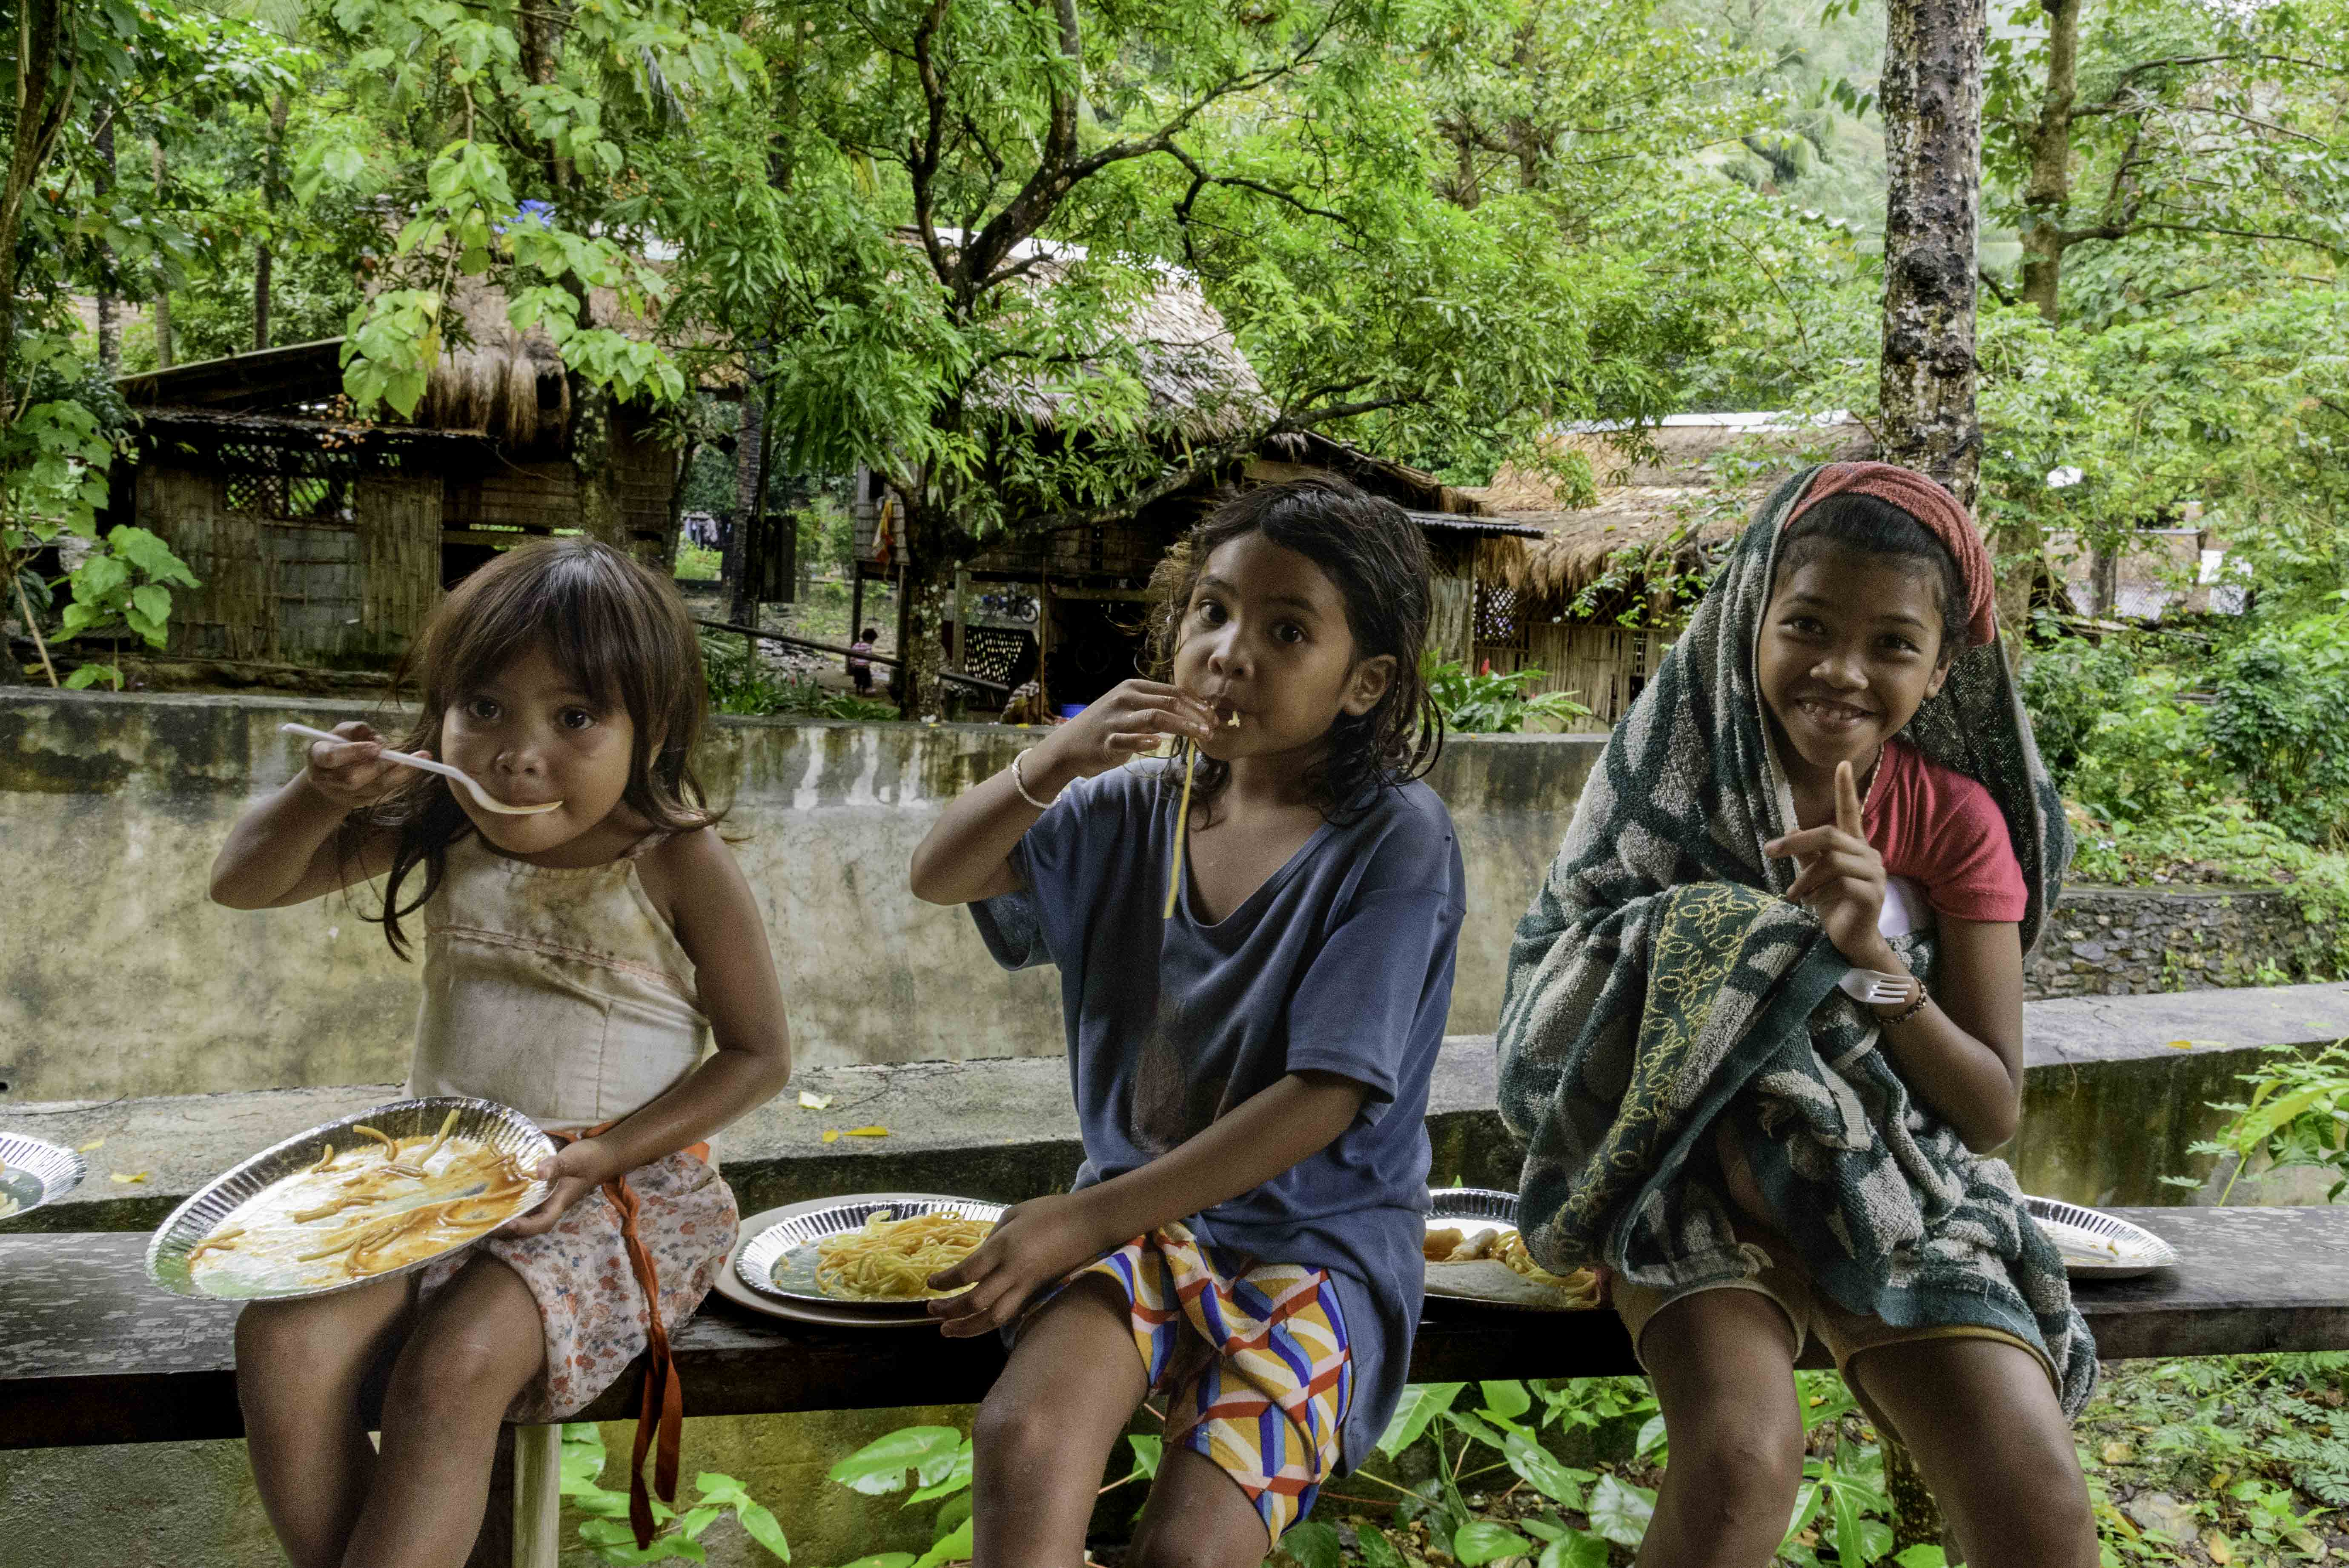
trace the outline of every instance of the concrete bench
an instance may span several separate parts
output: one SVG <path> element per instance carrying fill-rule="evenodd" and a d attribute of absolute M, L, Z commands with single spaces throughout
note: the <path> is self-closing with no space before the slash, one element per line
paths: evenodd
<path fill-rule="evenodd" d="M 243 1431 L 233 1386 L 233 1305 L 167 1295 L 144 1279 L 140 1234 L 50 1233 L 0 1237 L 0 1449 L 231 1438 Z M 2138 1280 L 2078 1285 L 2075 1295 L 2106 1359 L 2349 1348 L 2349 1206 L 2337 1208 L 2131 1209 L 2118 1212 L 2172 1243 L 2181 1265 Z M 747 1313 L 714 1295 L 675 1341 L 687 1410 L 706 1417 L 978 1401 L 1000 1368 L 1003 1353 L 994 1338 L 950 1341 L 926 1330 L 838 1330 L 795 1325 Z M 1561 1317 L 1465 1307 L 1433 1302 L 1413 1348 L 1411 1378 L 1418 1382 L 1618 1375 L 1637 1371 L 1619 1321 L 1605 1312 Z M 553 1430 L 543 1427 L 502 1447 L 502 1485 L 496 1485 L 474 1564 L 552 1563 L 555 1509 Z M 582 1418 L 617 1419 L 633 1416 L 634 1374 L 617 1382 Z"/>

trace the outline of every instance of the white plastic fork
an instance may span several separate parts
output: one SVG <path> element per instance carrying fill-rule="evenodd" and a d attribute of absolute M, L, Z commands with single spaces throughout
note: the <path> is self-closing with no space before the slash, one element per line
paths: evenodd
<path fill-rule="evenodd" d="M 387 748 L 379 753 L 384 758 L 443 776 L 465 786 L 482 809 L 497 813 L 516 816 L 539 814 L 557 809 L 564 803 L 560 800 L 528 806 L 515 806 L 498 799 L 471 776 L 451 766 L 440 761 Z M 312 739 L 349 744 L 354 743 L 350 738 L 291 722 L 281 725 L 282 732 Z"/>
<path fill-rule="evenodd" d="M 1838 988 L 1857 1001 L 1868 1006 L 1884 1006 L 1909 999 L 1913 975 L 1855 968 L 1848 971 L 1837 983 Z"/>

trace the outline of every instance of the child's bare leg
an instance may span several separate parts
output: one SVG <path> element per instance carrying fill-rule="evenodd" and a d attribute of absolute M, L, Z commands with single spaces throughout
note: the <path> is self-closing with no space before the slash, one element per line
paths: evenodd
<path fill-rule="evenodd" d="M 1111 1450 L 1147 1391 L 1124 1298 L 1108 1280 L 1080 1278 L 1021 1326 L 1009 1361 L 982 1405 L 974 1424 L 974 1568 L 1077 1568 L 1083 1559 L 1084 1532 Z"/>
<path fill-rule="evenodd" d="M 1128 1558 L 1129 1568 L 1255 1568 L 1269 1553 L 1264 1522 L 1236 1480 L 1210 1460 L 1188 1448 L 1171 1448 L 1164 1453 Z"/>
<path fill-rule="evenodd" d="M 2092 1568 L 2099 1561 L 2095 1525 L 2071 1429 L 2040 1362 L 2029 1351 L 2002 1341 L 1968 1337 L 1878 1346 L 1852 1357 L 1869 1398 L 1894 1424 L 1959 1539 L 1968 1563 L 1979 1568 Z"/>
<path fill-rule="evenodd" d="M 375 1481 L 342 1562 L 346 1568 L 459 1568 L 469 1555 L 481 1526 L 499 1425 L 511 1400 L 543 1367 L 544 1338 L 538 1305 L 520 1276 L 495 1257 L 479 1253 L 426 1306 L 394 1367 L 385 1405 L 382 1448 Z"/>
<path fill-rule="evenodd" d="M 409 1282 L 403 1278 L 319 1298 L 249 1304 L 238 1316 L 235 1331 L 237 1387 L 256 1484 L 268 1517 L 294 1568 L 329 1568 L 339 1563 L 373 1476 L 377 1458 L 358 1413 L 361 1383 L 403 1323 L 409 1305 Z"/>
<path fill-rule="evenodd" d="M 1757 1568 L 1771 1562 L 1784 1536 L 1801 1477 L 1804 1436 L 1792 1366 L 1797 1348 L 1793 1327 L 1775 1300 L 1749 1289 L 1706 1290 L 1671 1302 L 1656 1313 L 1642 1336 L 1642 1348 L 1669 1434 L 1669 1459 L 1652 1520 L 1636 1559 L 1642 1568 Z"/>

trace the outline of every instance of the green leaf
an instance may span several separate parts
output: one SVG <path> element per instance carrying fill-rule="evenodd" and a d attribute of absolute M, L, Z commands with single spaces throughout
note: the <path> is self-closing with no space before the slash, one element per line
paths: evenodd
<path fill-rule="evenodd" d="M 1448 1410 L 1466 1384 L 1463 1382 L 1407 1386 L 1401 1401 L 1375 1449 L 1391 1459 L 1415 1442 L 1433 1420 Z"/>
<path fill-rule="evenodd" d="M 1946 1568 L 1946 1556 L 1944 1548 L 1938 1544 L 1920 1543 L 1909 1546 L 1891 1559 L 1898 1568 Z"/>
<path fill-rule="evenodd" d="M 1146 1479 L 1154 1479 L 1163 1460 L 1164 1440 L 1162 1437 L 1135 1435 L 1129 1437 L 1128 1440 L 1133 1450 L 1137 1470 Z"/>
<path fill-rule="evenodd" d="M 83 664 L 67 676 L 63 683 L 67 689 L 85 689 L 103 679 L 119 690 L 121 685 L 121 677 L 118 669 L 112 665 L 100 664 Z"/>
<path fill-rule="evenodd" d="M 1295 1524 L 1279 1541 L 1279 1550 L 1301 1568 L 1341 1568 L 1342 1546 L 1336 1528 L 1326 1523 L 1309 1520 Z"/>
<path fill-rule="evenodd" d="M 1627 1484 L 1612 1474 L 1600 1477 L 1589 1499 L 1588 1514 L 1593 1528 L 1609 1541 L 1628 1548 L 1636 1548 L 1643 1537 L 1653 1511 L 1654 1492 Z"/>
<path fill-rule="evenodd" d="M 908 1507 L 966 1490 L 971 1485 L 973 1471 L 973 1447 L 969 1439 L 964 1439 L 949 1460 L 943 1473 L 937 1475 L 936 1464 L 926 1463 L 922 1467 L 921 1479 L 930 1482 L 913 1494 L 903 1506 Z"/>
<path fill-rule="evenodd" d="M 828 1473 L 829 1479 L 868 1495 L 884 1495 L 905 1488 L 914 1471 L 927 1485 L 949 1473 L 966 1445 L 961 1434 L 953 1428 L 919 1426 L 895 1430 L 836 1463 Z"/>
<path fill-rule="evenodd" d="M 1544 1548 L 1537 1561 L 1537 1568 L 1606 1568 L 1609 1562 L 1609 1548 L 1606 1538 L 1589 1532 L 1569 1530 Z"/>
<path fill-rule="evenodd" d="M 1588 1479 L 1588 1472 L 1575 1470 L 1562 1464 L 1530 1435 L 1515 1429 L 1506 1435 L 1503 1453 L 1510 1470 L 1542 1494 L 1563 1508 L 1578 1509 L 1583 1506 L 1582 1480 Z"/>
<path fill-rule="evenodd" d="M 1451 1554 L 1466 1568 L 1475 1568 L 1505 1557 L 1533 1554 L 1533 1542 L 1516 1532 L 1489 1521 L 1472 1520 L 1462 1525 L 1453 1537 Z"/>
<path fill-rule="evenodd" d="M 1521 1381 L 1486 1381 L 1480 1385 L 1485 1403 L 1485 1413 L 1514 1420 L 1532 1408 L 1533 1398 Z"/>
<path fill-rule="evenodd" d="M 133 588 L 131 595 L 132 607 L 149 621 L 160 624 L 169 617 L 171 601 L 169 590 L 151 583 Z"/>
<path fill-rule="evenodd" d="M 1383 1532 L 1375 1526 L 1365 1523 L 1357 1527 L 1357 1548 L 1367 1568 L 1407 1568 L 1406 1560 Z"/>

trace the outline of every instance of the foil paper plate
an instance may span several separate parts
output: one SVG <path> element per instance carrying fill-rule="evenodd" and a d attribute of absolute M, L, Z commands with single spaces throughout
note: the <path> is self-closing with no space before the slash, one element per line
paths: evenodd
<path fill-rule="evenodd" d="M 824 1294 L 815 1282 L 818 1243 L 826 1237 L 856 1231 L 875 1214 L 899 1218 L 934 1212 L 949 1212 L 993 1223 L 1005 1212 L 1005 1205 L 944 1195 L 916 1193 L 867 1193 L 811 1201 L 775 1212 L 777 1218 L 741 1247 L 735 1264 L 737 1277 L 761 1296 L 841 1312 L 852 1312 L 875 1318 L 927 1318 L 927 1298 L 881 1302 Z"/>
<path fill-rule="evenodd" d="M 2179 1260 L 2169 1243 L 2137 1225 L 2099 1211 L 2048 1198 L 2026 1196 L 2024 1205 L 2062 1256 L 2067 1276 L 2112 1279 L 2139 1276 L 2158 1268 L 2175 1266 Z"/>
<path fill-rule="evenodd" d="M 545 1194 L 546 1183 L 533 1181 L 512 1215 L 489 1230 L 405 1264 L 355 1279 L 316 1284 L 244 1282 L 209 1267 L 201 1280 L 191 1273 L 188 1254 L 192 1248 L 237 1210 L 280 1181 L 315 1164 L 328 1145 L 346 1151 L 369 1141 L 350 1130 L 362 1123 L 397 1140 L 436 1134 L 451 1109 L 459 1112 L 452 1134 L 512 1154 L 527 1171 L 554 1153 L 554 1142 L 520 1111 L 489 1100 L 447 1097 L 391 1102 L 313 1128 L 246 1160 L 182 1202 L 156 1231 L 145 1256 L 148 1274 L 158 1285 L 175 1294 L 200 1298 L 286 1299 L 328 1295 L 412 1272 L 495 1231 L 536 1206 Z"/>
<path fill-rule="evenodd" d="M 78 1185 L 87 1172 L 84 1158 L 72 1150 L 37 1139 L 0 1131 L 0 1220 L 24 1214 L 60 1198 Z"/>
<path fill-rule="evenodd" d="M 1588 1310 L 1597 1303 L 1564 1295 L 1552 1286 L 1526 1278 L 1498 1259 L 1486 1258 L 1455 1263 L 1425 1264 L 1425 1291 L 1431 1296 L 1526 1311 L 1554 1312 Z M 1431 1191 L 1432 1206 L 1424 1220 L 1428 1234 L 1447 1229 L 1459 1232 L 1464 1241 L 1474 1241 L 1491 1233 L 1516 1229 L 1518 1201 L 1514 1193 L 1487 1189 L 1456 1188 Z"/>

